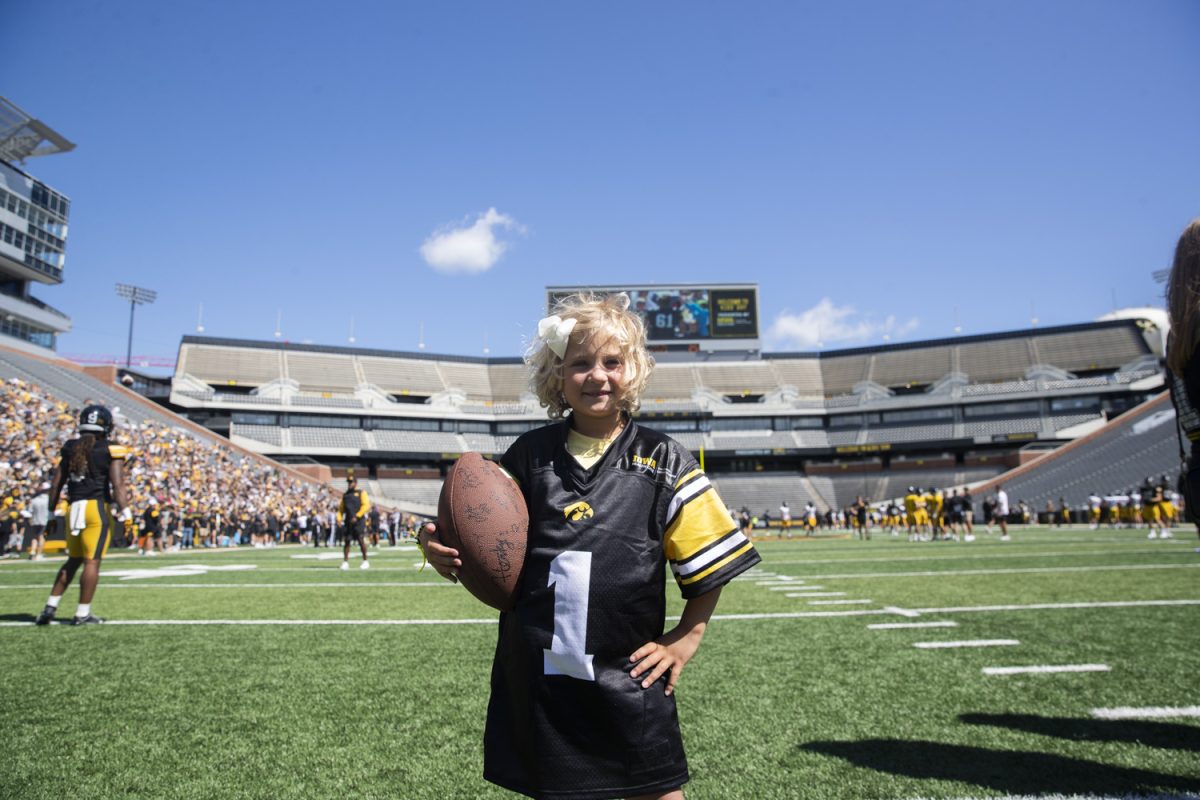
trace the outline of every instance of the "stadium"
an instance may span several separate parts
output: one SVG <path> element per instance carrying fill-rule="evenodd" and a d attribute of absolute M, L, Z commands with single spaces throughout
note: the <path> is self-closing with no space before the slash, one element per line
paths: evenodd
<path fill-rule="evenodd" d="M 731 271 L 724 282 L 547 285 L 540 305 L 548 315 L 557 299 L 576 292 L 627 295 L 644 323 L 655 365 L 633 422 L 672 439 L 696 459 L 733 532 L 743 531 L 763 560 L 723 585 L 701 655 L 689 663 L 677 697 L 688 752 L 688 796 L 702 798 L 1147 798 L 1200 796 L 1200 711 L 1193 688 L 1197 558 L 1193 523 L 1179 515 L 1169 537 L 1133 508 L 1143 485 L 1174 490 L 1182 445 L 1165 366 L 1168 314 L 1139 304 L 1066 324 L 804 351 L 765 350 L 760 285 Z M 187 334 L 159 370 L 116 359 L 87 365 L 62 356 L 58 339 L 72 330 L 72 316 L 33 295 L 62 286 L 73 202 L 26 163 L 75 146 L 49 126 L 0 97 L 0 545 L 0 669 L 11 678 L 0 720 L 11 750 L 0 797 L 506 798 L 514 795 L 485 780 L 482 747 L 500 614 L 430 568 L 412 535 L 437 513 L 446 476 L 469 451 L 498 462 L 521 436 L 548 424 L 521 353 L 485 356 Z M 71 625 L 78 590 L 67 590 L 57 620 L 37 616 L 78 532 L 68 510 L 51 515 L 38 550 L 34 501 L 45 494 L 88 406 L 111 409 L 133 517 L 113 530 L 95 603 L 105 624 Z M 885 515 L 907 495 L 963 493 L 975 496 L 973 540 L 940 528 L 923 537 L 887 527 Z M 338 546 L 351 475 L 372 502 L 374 541 L 348 556 Z M 668 624 L 688 614 L 669 568 L 662 575 Z M 1002 538 L 983 508 L 1003 488 L 1011 504 Z M 118 283 L 133 333 L 133 311 L 154 292 Z"/>

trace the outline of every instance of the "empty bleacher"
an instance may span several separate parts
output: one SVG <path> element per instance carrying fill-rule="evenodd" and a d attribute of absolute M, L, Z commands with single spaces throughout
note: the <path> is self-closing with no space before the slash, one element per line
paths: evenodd
<path fill-rule="evenodd" d="M 871 356 L 864 354 L 841 356 L 836 355 L 821 359 L 822 383 L 826 397 L 848 394 L 856 384 L 868 379 L 868 374 Z"/>
<path fill-rule="evenodd" d="M 700 371 L 705 387 L 722 394 L 736 395 L 741 394 L 763 395 L 778 388 L 778 378 L 767 361 L 740 363 L 706 363 Z"/>
<path fill-rule="evenodd" d="M 883 386 L 894 386 L 910 384 L 931 384 L 952 371 L 953 348 L 945 345 L 939 346 L 886 351 L 875 354 L 868 379 Z"/>
<path fill-rule="evenodd" d="M 954 424 L 949 422 L 930 424 L 883 425 L 879 424 L 870 426 L 866 433 L 866 443 L 934 441 L 950 439 L 954 436 Z"/>
<path fill-rule="evenodd" d="M 658 399 L 668 400 L 690 398 L 694 390 L 700 386 L 696 379 L 695 368 L 691 365 L 664 364 L 658 364 L 651 373 L 647 387 L 643 395 L 643 404 L 648 405 Z"/>
<path fill-rule="evenodd" d="M 230 428 L 231 436 L 238 436 L 278 447 L 283 446 L 283 429 L 276 426 L 233 423 Z"/>
<path fill-rule="evenodd" d="M 419 478 L 407 478 L 403 479 L 380 479 L 376 482 L 385 498 L 406 504 L 415 504 L 430 507 L 437 506 L 443 482 L 440 478 L 433 479 Z"/>
<path fill-rule="evenodd" d="M 429 360 L 359 356 L 358 361 L 367 383 L 372 384 L 391 394 L 426 396 L 439 392 L 447 388 L 436 368 L 436 362 Z"/>
<path fill-rule="evenodd" d="M 459 389 L 466 393 L 469 399 L 486 401 L 491 400 L 492 395 L 487 366 L 481 363 L 455 362 L 439 362 L 438 368 L 448 388 Z"/>
<path fill-rule="evenodd" d="M 1056 502 L 1060 496 L 1076 507 L 1092 492 L 1104 493 L 1123 490 L 1141 484 L 1147 476 L 1176 475 L 1179 463 L 1174 411 L 1165 393 L 1121 416 L 1096 433 L 1070 443 L 1038 460 L 999 477 L 1012 503 L 1023 498 L 1036 509 L 1042 508 L 1047 500 Z"/>
<path fill-rule="evenodd" d="M 793 520 L 798 520 L 806 503 L 811 500 L 820 507 L 825 508 L 821 498 L 812 494 L 807 487 L 805 478 L 801 475 L 780 473 L 737 473 L 739 474 L 710 475 L 719 495 L 729 509 L 735 510 L 745 507 L 755 514 L 760 516 L 765 509 L 772 519 L 778 519 L 780 503 L 787 501 Z"/>
<path fill-rule="evenodd" d="M 825 394 L 820 361 L 816 358 L 801 359 L 797 358 L 772 359 L 772 363 L 780 385 L 789 385 L 795 387 L 801 397 L 820 397 Z"/>
<path fill-rule="evenodd" d="M 522 363 L 516 364 L 493 364 L 488 366 L 487 370 L 492 392 L 493 402 L 517 401 L 523 394 L 530 392 L 528 367 Z"/>
<path fill-rule="evenodd" d="M 227 384 L 232 382 L 241 385 L 257 386 L 279 379 L 283 374 L 282 351 L 240 347 L 196 346 L 185 344 L 181 346 L 177 374 L 189 374 L 204 382 L 215 384 Z"/>
<path fill-rule="evenodd" d="M 348 449 L 359 451 L 367 447 L 366 433 L 362 430 L 357 428 L 314 427 L 291 426 L 290 431 L 292 446 L 300 448 L 327 448 Z"/>
<path fill-rule="evenodd" d="M 1041 420 L 1037 416 L 1016 418 L 968 421 L 963 424 L 963 435 L 967 437 L 1005 435 L 1027 433 L 1038 433 L 1041 429 Z"/>
<path fill-rule="evenodd" d="M 333 392 L 352 393 L 359 382 L 353 361 L 345 356 L 289 351 L 285 355 L 286 376 L 299 384 L 301 391 L 310 392 Z"/>
<path fill-rule="evenodd" d="M 1129 327 L 1114 327 L 1085 331 L 1044 334 L 1031 340 L 1040 363 L 1050 364 L 1072 372 L 1100 369 L 1114 369 L 1137 359 L 1148 351 L 1144 340 L 1136 329 Z"/>
<path fill-rule="evenodd" d="M 451 432 L 392 430 L 377 430 L 373 433 L 378 450 L 405 452 L 453 453 L 464 452 L 458 434 Z"/>
<path fill-rule="evenodd" d="M 970 342 L 958 345 L 959 371 L 967 375 L 972 383 L 981 383 L 1011 381 L 1025 374 L 1029 367 L 1034 364 L 1028 338 L 1006 338 L 998 340 Z"/>

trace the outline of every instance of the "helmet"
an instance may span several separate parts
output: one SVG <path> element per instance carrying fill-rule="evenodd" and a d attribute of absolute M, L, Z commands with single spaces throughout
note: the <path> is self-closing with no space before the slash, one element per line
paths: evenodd
<path fill-rule="evenodd" d="M 81 410 L 79 421 L 79 430 L 83 432 L 99 433 L 106 436 L 110 433 L 114 426 L 112 414 L 106 407 L 99 405 L 90 405 Z"/>

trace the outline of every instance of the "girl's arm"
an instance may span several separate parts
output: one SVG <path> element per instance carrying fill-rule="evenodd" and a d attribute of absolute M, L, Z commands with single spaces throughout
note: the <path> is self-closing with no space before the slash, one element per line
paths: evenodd
<path fill-rule="evenodd" d="M 644 690 L 650 686 L 669 670 L 665 695 L 672 695 L 684 667 L 696 652 L 721 593 L 721 586 L 688 601 L 677 626 L 654 641 L 646 643 L 630 656 L 630 662 L 635 664 L 630 674 L 635 679 L 648 672 L 640 684 Z"/>

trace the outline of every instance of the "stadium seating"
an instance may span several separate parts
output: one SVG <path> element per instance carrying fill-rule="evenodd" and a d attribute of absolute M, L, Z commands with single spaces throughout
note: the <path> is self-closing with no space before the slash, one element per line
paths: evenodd
<path fill-rule="evenodd" d="M 334 355 L 289 351 L 285 355 L 285 377 L 298 382 L 301 391 L 351 393 L 360 382 L 355 366 L 355 361 Z"/>
<path fill-rule="evenodd" d="M 388 499 L 403 505 L 416 505 L 425 507 L 431 511 L 436 508 L 443 483 L 442 479 L 405 478 L 407 479 L 380 479 L 376 481 L 383 496 Z"/>
<path fill-rule="evenodd" d="M 1036 509 L 1042 508 L 1047 500 L 1056 501 L 1063 496 L 1073 507 L 1083 503 L 1091 492 L 1109 493 L 1140 485 L 1146 477 L 1177 473 L 1179 464 L 1175 417 L 1167 396 L 1163 394 L 1126 413 L 1096 433 L 1070 443 L 1036 461 L 997 478 L 1005 487 L 1011 501 L 1023 498 Z"/>
<path fill-rule="evenodd" d="M 336 449 L 360 451 L 368 448 L 365 432 L 361 429 L 351 428 L 303 427 L 293 426 L 289 429 L 293 446 L 303 448 Z"/>
<path fill-rule="evenodd" d="M 807 478 L 798 474 L 774 473 L 753 473 L 749 474 L 730 474 L 710 476 L 721 498 L 729 509 L 735 510 L 745 507 L 755 514 L 760 516 L 765 509 L 773 519 L 779 519 L 779 507 L 782 502 L 787 502 L 791 511 L 793 520 L 797 520 L 806 503 L 811 500 L 822 508 L 826 507 L 822 499 L 812 490 Z"/>
<path fill-rule="evenodd" d="M 278 447 L 283 447 L 283 429 L 276 426 L 232 423 L 230 430 L 231 436 L 238 436 Z"/>
<path fill-rule="evenodd" d="M 953 348 L 942 345 L 877 354 L 872 361 L 869 379 L 883 386 L 891 386 L 907 384 L 931 384 L 953 370 Z"/>
<path fill-rule="evenodd" d="M 426 396 L 439 392 L 447 388 L 436 368 L 436 362 L 429 360 L 359 356 L 358 360 L 361 366 L 366 382 L 373 384 L 390 393 L 400 395 L 408 394 Z"/>
<path fill-rule="evenodd" d="M 456 453 L 475 448 L 465 448 L 458 435 L 452 432 L 389 430 L 375 430 L 373 434 L 377 449 L 386 451 L 405 452 Z"/>
<path fill-rule="evenodd" d="M 202 381 L 218 384 L 235 383 L 239 385 L 255 386 L 265 384 L 283 377 L 282 351 L 239 347 L 206 346 L 202 347 L 185 347 L 180 348 L 180 356 L 176 374 L 189 374 Z"/>

